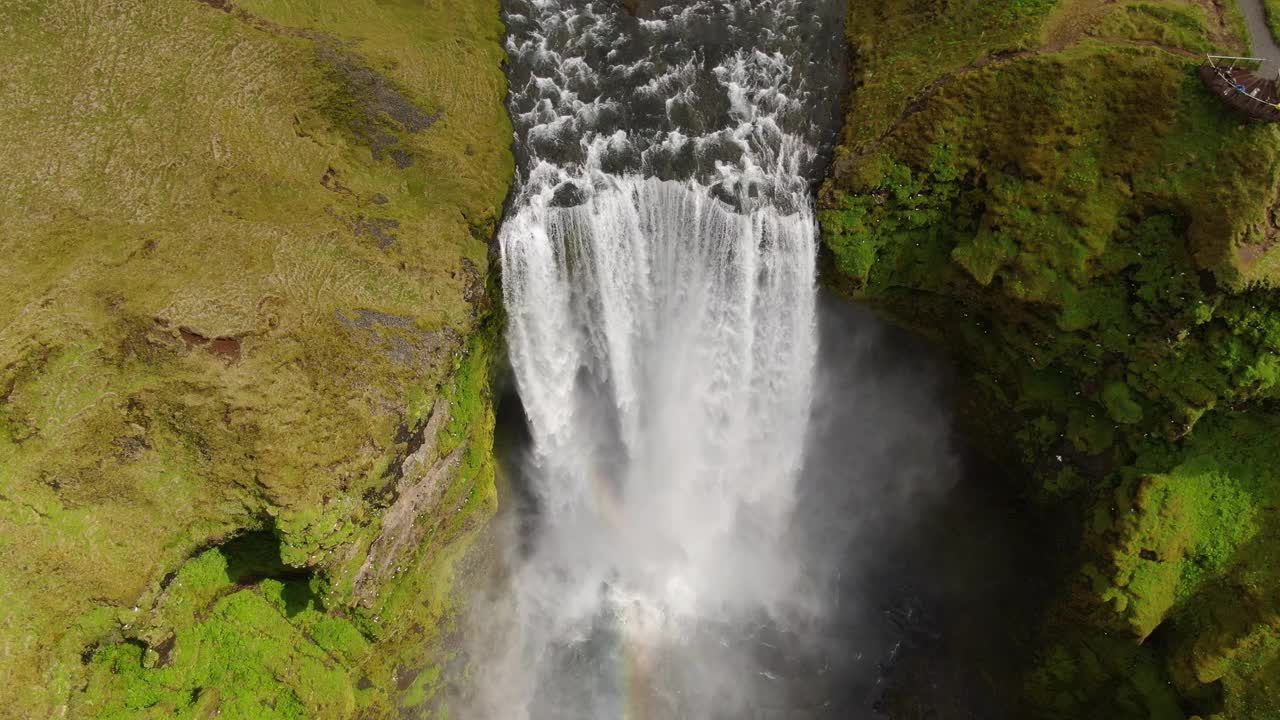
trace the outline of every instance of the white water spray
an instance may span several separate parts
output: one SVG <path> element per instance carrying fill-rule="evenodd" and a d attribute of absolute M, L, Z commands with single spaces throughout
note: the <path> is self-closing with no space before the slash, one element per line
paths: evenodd
<path fill-rule="evenodd" d="M 787 540 L 810 409 L 816 351 L 814 266 L 816 229 L 805 172 L 817 151 L 803 136 L 806 92 L 792 57 L 774 47 L 725 49 L 716 64 L 696 49 L 682 59 L 664 58 L 660 42 L 626 59 L 615 40 L 620 15 L 603 4 L 532 0 L 512 19 L 525 29 L 508 43 L 516 63 L 531 67 L 525 87 L 513 87 L 513 112 L 527 155 L 517 201 L 500 234 L 510 356 L 533 437 L 531 477 L 541 520 L 535 543 L 513 577 L 519 637 L 510 637 L 510 666 L 526 670 L 486 711 L 509 717 L 733 717 L 732 705 L 747 702 L 742 673 L 760 676 L 732 641 L 709 654 L 700 636 L 800 612 L 799 567 Z M 631 31 L 659 37 L 708 19 L 785 33 L 797 13 L 796 0 L 706 1 L 654 13 Z M 678 678 L 680 663 L 717 663 L 723 687 L 690 687 Z M 662 97 L 662 111 L 648 128 L 630 128 L 617 118 L 650 96 Z M 704 117 L 687 112 L 718 105 L 722 114 Z"/>
<path fill-rule="evenodd" d="M 722 604 L 720 574 L 736 572 L 725 560 L 760 563 L 780 540 L 801 458 L 815 350 L 813 264 L 815 226 L 807 209 L 784 216 L 770 205 L 738 215 L 694 183 L 623 177 L 579 207 L 554 209 L 537 198 L 517 214 L 502 233 L 505 298 L 510 315 L 509 343 L 522 397 L 534 435 L 546 521 L 552 533 L 566 523 L 576 534 L 593 524 L 591 540 L 605 542 L 604 566 L 589 569 L 584 581 L 593 588 L 615 571 L 619 581 L 664 609 L 697 614 L 696 600 Z M 741 534 L 749 520 L 760 546 L 752 548 Z M 682 588 L 687 598 L 665 597 L 670 588 Z"/>

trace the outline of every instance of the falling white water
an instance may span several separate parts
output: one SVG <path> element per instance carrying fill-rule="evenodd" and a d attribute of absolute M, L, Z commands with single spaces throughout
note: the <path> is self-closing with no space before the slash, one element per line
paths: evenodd
<path fill-rule="evenodd" d="M 551 528 L 567 522 L 579 533 L 586 523 L 610 555 L 584 579 L 593 590 L 614 571 L 619 583 L 666 610 L 697 614 L 700 602 L 713 607 L 735 599 L 721 596 L 722 573 L 741 571 L 725 562 L 760 563 L 777 543 L 791 505 L 793 484 L 801 458 L 814 358 L 814 225 L 807 208 L 785 216 L 769 205 L 738 215 L 695 183 L 621 177 L 579 207 L 554 209 L 537 197 L 511 220 L 502 235 L 505 298 L 510 315 L 508 339 L 543 478 L 539 488 Z M 755 547 L 741 535 L 749 521 Z"/>
<path fill-rule="evenodd" d="M 532 549 L 515 570 L 513 582 L 519 620 L 508 662 L 526 671 L 487 712 L 505 717 L 732 717 L 735 689 L 751 684 L 733 673 L 757 675 L 732 641 L 710 654 L 692 638 L 799 611 L 797 563 L 786 538 L 803 456 L 815 367 L 815 225 L 806 173 L 818 154 L 804 80 L 816 60 L 811 48 L 791 36 L 811 28 L 811 2 L 784 0 L 680 3 L 631 19 L 612 3 L 533 0 L 508 6 L 513 76 L 512 104 L 522 162 L 520 194 L 499 235 L 510 354 L 533 439 L 531 472 L 541 522 Z M 711 662 L 724 670 L 718 680 L 692 688 L 675 667 Z M 700 46 L 696 35 L 711 30 L 717 42 Z"/>

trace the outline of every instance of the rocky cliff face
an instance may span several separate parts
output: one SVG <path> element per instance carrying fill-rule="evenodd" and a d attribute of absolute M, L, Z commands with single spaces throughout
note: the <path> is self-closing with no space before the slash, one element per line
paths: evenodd
<path fill-rule="evenodd" d="M 447 613 L 450 574 L 476 528 L 495 507 L 487 362 L 497 340 L 486 288 L 488 247 L 512 169 L 497 3 L 489 0 L 401 3 L 359 0 L 338 6 L 271 0 L 126 0 L 106 2 L 12 0 L 0 3 L 0 243 L 0 672 L 0 717 L 384 717 L 425 702 L 432 691 L 432 644 Z"/>
<path fill-rule="evenodd" d="M 878 0 L 850 3 L 849 34 L 858 56 L 846 134 L 820 201 L 828 283 L 938 340 L 965 369 L 964 422 L 988 452 L 1026 475 L 1028 495 L 1046 508 L 1066 508 L 1074 529 L 1063 542 L 1060 600 L 1046 613 L 1019 696 L 1026 717 L 1075 718 L 1270 718 L 1280 704 L 1280 474 L 1273 462 L 1280 433 L 1280 311 L 1276 212 L 1280 130 L 1235 116 L 1201 88 L 1195 73 L 1206 52 L 1241 55 L 1247 43 L 1236 3 L 1032 0 L 1010 3 Z"/>

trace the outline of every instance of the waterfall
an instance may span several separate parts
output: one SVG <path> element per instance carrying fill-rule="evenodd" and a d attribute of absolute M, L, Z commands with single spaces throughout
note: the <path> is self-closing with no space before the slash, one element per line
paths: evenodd
<path fill-rule="evenodd" d="M 835 54 L 839 41 L 838 4 L 800 0 L 705 0 L 681 3 L 633 3 L 631 12 L 612 2 L 529 0 L 507 4 L 512 86 L 511 103 L 520 160 L 518 195 L 499 236 L 509 352 L 533 440 L 528 473 L 539 510 L 539 531 L 512 579 L 519 620 L 508 663 L 525 670 L 523 686 L 506 688 L 505 706 L 487 711 L 507 717 L 738 717 L 753 683 L 769 676 L 753 665 L 748 631 L 804 611 L 797 560 L 788 540 L 812 397 L 815 356 L 815 222 L 809 188 L 836 111 L 822 49 Z M 717 667 L 693 685 L 678 669 L 692 665 Z"/>

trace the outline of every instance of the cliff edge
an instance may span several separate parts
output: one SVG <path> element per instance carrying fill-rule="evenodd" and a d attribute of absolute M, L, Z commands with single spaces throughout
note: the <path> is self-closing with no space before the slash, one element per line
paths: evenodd
<path fill-rule="evenodd" d="M 428 702 L 435 676 L 433 646 L 448 618 L 451 569 L 495 503 L 487 358 L 497 339 L 486 287 L 488 248 L 512 172 L 498 4 L 490 0 L 396 3 L 364 0 L 328 5 L 277 0 L 5 0 L 0 5 L 0 257 L 0 675 L 0 717 L 388 718 Z"/>
<path fill-rule="evenodd" d="M 1280 320 L 1277 175 L 1280 170 L 1280 129 L 1238 116 L 1205 91 L 1195 75 L 1206 54 L 1246 55 L 1245 19 L 1234 1 L 1126 2 L 1027 0 L 1012 3 L 875 0 L 851 4 L 847 30 L 857 58 L 847 126 L 820 201 L 826 283 L 937 340 L 964 370 L 962 421 L 986 452 L 1027 478 L 1027 497 L 1044 508 L 1064 509 L 1071 529 L 1049 567 L 1067 567 L 1031 646 L 1034 658 L 1015 694 L 1023 717 L 1185 718 L 1194 716 L 1257 720 L 1280 715 L 1280 476 L 1272 461 L 1280 447 Z"/>

